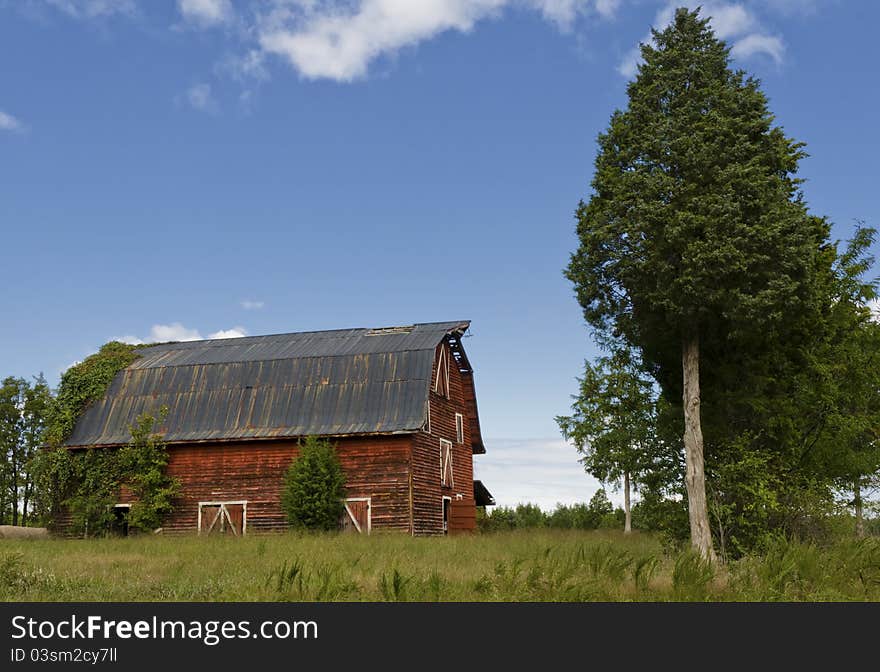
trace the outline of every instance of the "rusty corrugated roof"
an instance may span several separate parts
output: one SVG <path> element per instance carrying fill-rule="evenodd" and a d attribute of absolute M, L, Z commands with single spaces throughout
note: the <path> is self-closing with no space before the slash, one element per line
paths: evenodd
<path fill-rule="evenodd" d="M 115 377 L 105 396 L 84 411 L 66 445 L 73 446 L 125 444 L 130 438 L 129 425 L 143 412 L 157 413 L 163 405 L 170 410 L 161 430 L 168 443 L 198 441 L 294 437 L 311 435 L 338 436 L 355 434 L 414 432 L 424 424 L 435 348 L 447 334 L 461 335 L 470 325 L 465 321 L 372 329 L 354 329 L 174 343 L 146 347 L 140 350 L 141 357 Z"/>

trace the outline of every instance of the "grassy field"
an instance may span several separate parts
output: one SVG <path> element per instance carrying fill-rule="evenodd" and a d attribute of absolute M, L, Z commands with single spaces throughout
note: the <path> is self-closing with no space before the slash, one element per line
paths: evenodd
<path fill-rule="evenodd" d="M 758 600 L 880 600 L 880 540 L 851 541 L 826 548 L 781 542 L 759 557 L 745 558 L 715 571 L 689 553 L 665 553 L 656 537 L 637 533 L 625 537 L 618 532 L 530 530 L 447 538 L 412 538 L 401 535 L 255 535 L 244 538 L 142 537 L 88 540 L 0 540 L 0 601 L 575 601 Z"/>

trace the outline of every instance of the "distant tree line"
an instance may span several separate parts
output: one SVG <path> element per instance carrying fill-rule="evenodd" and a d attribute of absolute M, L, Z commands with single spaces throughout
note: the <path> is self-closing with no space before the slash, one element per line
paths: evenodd
<path fill-rule="evenodd" d="M 619 529 L 624 523 L 624 510 L 619 507 L 615 508 L 610 501 L 604 488 L 600 488 L 593 496 L 588 504 L 581 503 L 571 505 L 557 504 L 554 510 L 545 512 L 537 504 L 525 503 L 519 504 L 514 507 L 497 506 L 488 511 L 480 509 L 477 517 L 478 529 L 483 532 L 492 532 L 523 529 L 545 528 L 578 530 Z"/>
<path fill-rule="evenodd" d="M 44 377 L 40 375 L 32 381 L 17 377 L 6 377 L 0 385 L 0 524 L 27 525 L 34 520 L 36 490 L 34 460 L 40 447 L 52 399 L 51 393 Z"/>

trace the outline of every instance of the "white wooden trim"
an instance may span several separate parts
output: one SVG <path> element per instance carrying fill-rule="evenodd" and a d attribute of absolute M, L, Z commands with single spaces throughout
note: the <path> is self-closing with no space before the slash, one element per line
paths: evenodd
<path fill-rule="evenodd" d="M 453 443 L 446 439 L 441 438 L 440 441 L 441 487 L 454 487 L 453 458 Z M 449 478 L 448 482 L 445 482 L 445 477 L 447 470 L 447 463 L 445 459 L 444 450 L 446 447 L 446 456 L 448 456 L 448 468 Z"/>
<path fill-rule="evenodd" d="M 110 508 L 125 508 L 130 509 L 132 504 L 128 503 L 118 503 L 120 504 L 115 504 Z"/>
<path fill-rule="evenodd" d="M 441 499 L 441 526 L 442 524 L 444 534 L 448 534 L 448 524 L 449 522 L 448 517 L 445 521 L 443 518 L 444 506 L 444 502 L 448 500 L 450 502 L 449 511 L 451 515 L 451 509 L 452 497 L 444 495 Z"/>
<path fill-rule="evenodd" d="M 202 506 L 217 506 L 221 507 L 215 519 L 207 531 L 209 532 L 220 517 L 224 512 L 231 525 L 228 511 L 224 510 L 226 505 L 243 505 L 241 532 L 241 536 L 246 535 L 247 523 L 247 506 L 248 500 L 226 500 L 222 501 L 198 501 L 197 535 L 201 535 L 202 531 Z"/>
<path fill-rule="evenodd" d="M 426 431 L 429 435 L 431 432 L 431 417 L 430 400 L 430 396 L 427 401 L 427 414 Z"/>
<path fill-rule="evenodd" d="M 464 419 L 462 413 L 455 413 L 456 434 L 457 444 L 464 444 Z"/>
<path fill-rule="evenodd" d="M 445 345 L 440 345 L 440 354 L 438 359 L 437 374 L 434 386 L 433 391 L 447 398 L 450 398 L 449 382 L 450 378 L 448 361 L 447 361 Z M 441 373 L 444 374 L 445 382 L 445 391 L 442 393 L 439 392 L 439 386 Z"/>
<path fill-rule="evenodd" d="M 363 501 L 367 502 L 367 529 L 366 533 L 370 535 L 371 529 L 371 516 L 372 512 L 371 497 L 353 497 L 344 499 L 344 504 L 345 510 L 351 520 L 360 534 L 362 532 L 361 528 L 347 503 L 352 502 Z"/>

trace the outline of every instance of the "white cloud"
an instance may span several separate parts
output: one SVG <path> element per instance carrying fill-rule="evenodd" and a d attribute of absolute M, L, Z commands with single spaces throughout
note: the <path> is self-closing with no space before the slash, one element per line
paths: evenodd
<path fill-rule="evenodd" d="M 0 110 L 0 130 L 16 132 L 22 131 L 24 130 L 24 126 L 18 119 L 11 115 Z"/>
<path fill-rule="evenodd" d="M 205 340 L 198 329 L 188 328 L 178 321 L 170 324 L 156 324 L 151 327 L 148 338 L 144 339 L 130 334 L 111 339 L 134 345 L 140 345 L 150 343 L 175 341 L 180 342 Z M 247 328 L 240 326 L 235 326 L 228 329 L 222 329 L 208 334 L 207 339 L 217 339 L 240 338 L 248 335 Z"/>
<path fill-rule="evenodd" d="M 117 14 L 126 15 L 134 15 L 137 11 L 136 0 L 45 0 L 47 4 L 74 18 L 92 18 L 105 17 Z"/>
<path fill-rule="evenodd" d="M 248 335 L 247 331 L 244 327 L 236 326 L 229 329 L 222 330 L 209 334 L 208 338 L 213 340 L 216 339 L 225 339 L 240 338 Z"/>
<path fill-rule="evenodd" d="M 220 74 L 226 74 L 240 82 L 251 79 L 261 81 L 269 79 L 269 74 L 265 66 L 265 53 L 258 49 L 253 49 L 242 55 L 230 55 L 220 61 L 215 69 Z"/>
<path fill-rule="evenodd" d="M 746 60 L 760 53 L 769 55 L 777 65 L 781 64 L 784 57 L 785 48 L 781 38 L 761 33 L 761 24 L 752 11 L 744 4 L 733 2 L 722 2 L 710 0 L 671 0 L 657 14 L 653 24 L 654 28 L 661 30 L 671 23 L 678 7 L 683 6 L 692 9 L 701 8 L 701 16 L 709 17 L 711 26 L 717 37 L 728 42 L 731 46 L 731 55 L 735 58 Z M 630 78 L 636 74 L 641 58 L 639 47 L 635 47 L 626 53 L 617 67 L 618 72 L 625 77 Z M 648 34 L 641 42 L 649 43 L 653 40 Z"/>
<path fill-rule="evenodd" d="M 874 321 L 880 322 L 880 299 L 874 299 L 868 303 L 868 307 L 870 308 Z"/>
<path fill-rule="evenodd" d="M 265 51 L 283 57 L 307 79 L 327 78 L 343 81 L 351 81 L 366 75 L 368 66 L 377 57 L 423 41 L 449 30 L 466 32 L 472 29 L 475 23 L 503 7 L 507 0 L 426 0 L 416 3 L 409 0 L 363 0 L 354 7 L 346 7 L 340 3 L 308 3 L 299 7 L 305 11 L 276 15 L 260 34 L 260 45 Z"/>
<path fill-rule="evenodd" d="M 616 14 L 618 8 L 620 4 L 621 0 L 596 0 L 596 10 L 601 17 L 606 18 L 613 18 Z"/>
<path fill-rule="evenodd" d="M 240 302 L 241 307 L 247 310 L 257 310 L 261 309 L 265 306 L 265 302 L 261 301 L 245 300 Z"/>
<path fill-rule="evenodd" d="M 569 30 L 579 17 L 594 13 L 604 18 L 613 17 L 621 0 L 421 0 L 417 2 L 407 0 L 276 0 L 271 10 L 260 17 L 257 30 L 260 48 L 263 52 L 283 58 L 306 79 L 330 79 L 342 82 L 349 82 L 366 76 L 370 64 L 381 56 L 393 55 L 402 48 L 413 46 L 449 31 L 470 32 L 478 22 L 499 16 L 505 9 L 518 8 L 536 11 L 563 30 Z"/>
<path fill-rule="evenodd" d="M 555 24 L 562 30 L 566 31 L 571 29 L 577 18 L 588 13 L 592 7 L 592 3 L 586 0 L 527 0 L 527 5 L 539 11 L 545 19 Z M 620 0 L 596 0 L 595 9 L 598 14 L 606 18 L 613 16 Z"/>
<path fill-rule="evenodd" d="M 637 73 L 639 65 L 641 61 L 641 53 L 639 47 L 634 47 L 628 51 L 616 68 L 619 74 L 620 74 L 626 78 L 631 78 Z"/>
<path fill-rule="evenodd" d="M 162 324 L 153 325 L 150 332 L 149 342 L 184 341 L 204 340 L 197 329 L 190 329 L 178 322 L 166 325 Z"/>
<path fill-rule="evenodd" d="M 230 0 L 178 0 L 178 9 L 185 20 L 205 27 L 216 26 L 228 22 L 235 15 Z"/>
<path fill-rule="evenodd" d="M 217 107 L 217 103 L 213 96 L 211 85 L 207 83 L 197 83 L 188 89 L 184 95 L 185 102 L 190 105 L 193 109 L 210 112 L 216 111 Z"/>
<path fill-rule="evenodd" d="M 485 440 L 487 451 L 485 455 L 476 456 L 474 460 L 475 478 L 480 479 L 491 493 L 499 506 L 514 506 L 519 503 L 534 503 L 546 510 L 552 510 L 557 503 L 570 504 L 587 502 L 601 486 L 597 480 L 585 472 L 574 447 L 560 438 L 534 439 L 490 439 Z M 618 504 L 622 504 L 622 493 L 613 493 L 609 487 L 609 499 Z"/>
<path fill-rule="evenodd" d="M 782 63 L 785 49 L 781 39 L 779 37 L 760 34 L 752 34 L 736 42 L 731 49 L 731 53 L 734 58 L 742 59 L 746 59 L 756 54 L 762 53 L 771 57 L 778 66 Z"/>

